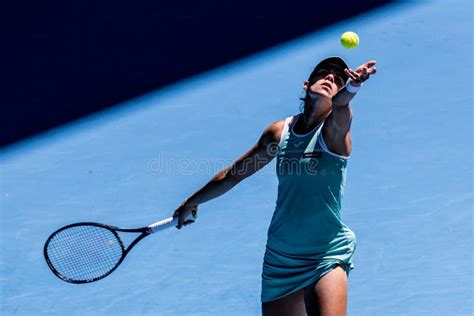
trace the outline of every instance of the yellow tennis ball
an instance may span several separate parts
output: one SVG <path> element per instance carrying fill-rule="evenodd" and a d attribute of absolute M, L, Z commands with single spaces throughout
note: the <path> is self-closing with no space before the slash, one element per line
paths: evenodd
<path fill-rule="evenodd" d="M 353 32 L 349 31 L 342 34 L 340 39 L 342 46 L 348 49 L 351 49 L 356 47 L 359 43 L 359 38 L 357 34 Z"/>

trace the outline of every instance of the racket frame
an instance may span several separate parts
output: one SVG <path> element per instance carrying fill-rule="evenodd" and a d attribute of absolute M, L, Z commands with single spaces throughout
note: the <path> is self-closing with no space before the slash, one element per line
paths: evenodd
<path fill-rule="evenodd" d="M 104 278 L 114 272 L 123 261 L 126 256 L 137 243 L 147 236 L 175 226 L 178 222 L 178 217 L 169 217 L 165 219 L 154 223 L 148 226 L 139 228 L 124 228 L 93 222 L 81 222 L 67 225 L 57 230 L 50 235 L 44 245 L 43 252 L 46 262 L 53 273 L 60 279 L 69 283 L 78 284 L 90 283 Z M 47 253 L 48 245 L 55 235 L 64 230 L 79 226 L 94 226 L 104 228 L 112 232 L 113 234 L 119 242 L 122 252 L 121 257 L 115 266 L 109 271 L 101 276 L 85 280 L 75 280 L 62 275 L 52 264 Z M 136 233 L 142 233 L 131 242 L 127 248 L 125 248 L 123 242 L 117 232 Z M 191 214 L 185 219 L 197 220 L 197 211 L 193 210 Z"/>
<path fill-rule="evenodd" d="M 126 256 L 137 243 L 150 234 L 147 227 L 137 228 L 124 228 L 93 222 L 80 222 L 65 226 L 57 230 L 51 234 L 45 243 L 43 251 L 44 256 L 47 263 L 49 267 L 56 276 L 62 280 L 70 283 L 77 284 L 90 283 L 104 278 L 116 270 L 121 263 L 122 263 Z M 122 252 L 121 256 L 119 260 L 113 268 L 106 273 L 100 276 L 91 279 L 83 280 L 75 280 L 61 274 L 54 266 L 50 260 L 47 250 L 50 242 L 56 235 L 62 231 L 66 230 L 73 227 L 77 227 L 79 226 L 93 226 L 102 228 L 106 229 L 111 232 L 115 237 L 119 243 Z M 117 232 L 136 233 L 142 233 L 131 242 L 126 249 L 122 240 Z"/>

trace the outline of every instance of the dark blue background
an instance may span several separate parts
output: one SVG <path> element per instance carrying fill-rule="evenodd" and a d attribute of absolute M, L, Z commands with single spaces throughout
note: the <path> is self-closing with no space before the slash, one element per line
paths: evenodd
<path fill-rule="evenodd" d="M 313 1 L 282 3 L 267 1 L 214 2 L 209 0 L 196 2 L 187 0 L 174 2 L 148 1 L 67 1 L 33 2 L 11 1 L 3 5 L 7 33 L 3 37 L 2 80 L 1 147 L 26 137 L 111 106 L 122 101 L 256 52 L 389 2 L 389 0 L 328 1 L 323 4 Z"/>

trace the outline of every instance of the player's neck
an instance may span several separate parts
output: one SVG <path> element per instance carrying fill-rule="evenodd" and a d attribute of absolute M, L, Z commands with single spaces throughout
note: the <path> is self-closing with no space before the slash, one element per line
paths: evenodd
<path fill-rule="evenodd" d="M 332 107 L 332 100 L 324 98 L 319 98 L 315 103 L 311 104 L 307 104 L 304 109 L 300 122 L 299 130 L 303 132 L 308 131 L 312 129 L 325 119 L 331 113 Z"/>

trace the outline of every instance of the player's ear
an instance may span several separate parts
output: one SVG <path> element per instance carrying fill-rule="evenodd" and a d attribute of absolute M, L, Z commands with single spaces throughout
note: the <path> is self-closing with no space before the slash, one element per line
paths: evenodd
<path fill-rule="evenodd" d="M 303 87 L 304 90 L 308 90 L 307 89 L 309 85 L 309 81 L 305 81 Z"/>

